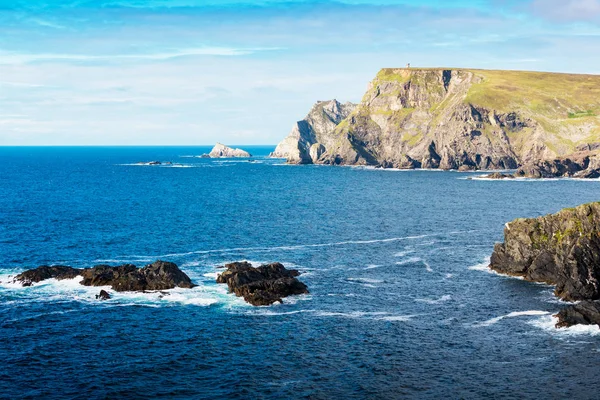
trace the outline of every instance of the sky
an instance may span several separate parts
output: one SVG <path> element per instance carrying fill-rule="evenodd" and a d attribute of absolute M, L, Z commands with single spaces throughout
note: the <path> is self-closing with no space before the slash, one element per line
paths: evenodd
<path fill-rule="evenodd" d="M 209 145 L 219 141 L 230 145 L 275 144 L 287 135 L 295 122 L 303 118 L 317 100 L 360 101 L 369 81 L 384 67 L 403 67 L 409 62 L 416 67 L 451 67 L 553 71 L 576 73 L 600 73 L 600 0 L 351 0 L 329 1 L 293 0 L 67 0 L 0 0 L 0 145 Z"/>

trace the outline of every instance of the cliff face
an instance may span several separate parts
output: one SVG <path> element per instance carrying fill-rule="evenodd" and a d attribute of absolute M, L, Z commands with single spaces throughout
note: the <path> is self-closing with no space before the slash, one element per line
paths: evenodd
<path fill-rule="evenodd" d="M 339 123 L 347 117 L 356 108 L 356 104 L 348 103 L 342 104 L 335 100 L 317 102 L 303 120 L 297 122 L 290 133 L 277 147 L 270 157 L 282 158 L 286 158 L 289 163 L 305 164 L 318 163 L 327 146 L 334 147 L 331 134 Z"/>
<path fill-rule="evenodd" d="M 572 153 L 578 145 L 600 142 L 600 120 L 594 115 L 600 108 L 600 76 L 573 75 L 527 72 L 501 71 L 425 69 L 383 69 L 370 84 L 360 104 L 342 120 L 331 119 L 329 124 L 321 124 L 318 136 L 298 127 L 278 146 L 278 154 L 293 162 L 317 162 L 327 164 L 370 165 L 403 168 L 483 169 L 516 168 L 521 165 L 540 160 L 549 160 Z M 294 154 L 290 149 L 306 148 L 305 142 L 319 149 L 317 158 Z"/>
<path fill-rule="evenodd" d="M 571 301 L 600 299 L 600 203 L 590 203 L 571 209 L 565 209 L 555 214 L 532 219 L 518 219 L 506 225 L 504 233 L 505 243 L 496 244 L 491 259 L 490 268 L 501 273 L 516 276 L 521 276 L 528 280 L 556 285 L 555 294 L 562 299 Z"/>

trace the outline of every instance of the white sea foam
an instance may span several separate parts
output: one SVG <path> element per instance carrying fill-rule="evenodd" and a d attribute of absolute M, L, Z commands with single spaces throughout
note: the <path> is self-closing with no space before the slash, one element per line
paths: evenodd
<path fill-rule="evenodd" d="M 364 268 L 368 270 L 373 269 L 381 268 L 383 266 L 381 265 L 369 264 L 371 265 L 368 265 Z"/>
<path fill-rule="evenodd" d="M 534 316 L 547 315 L 551 313 L 544 311 L 532 310 L 527 311 L 513 312 L 506 315 L 501 316 L 489 319 L 489 320 L 479 323 L 473 324 L 474 327 L 484 327 L 492 325 L 497 323 L 502 320 L 506 318 L 511 318 L 523 316 Z"/>
<path fill-rule="evenodd" d="M 411 264 L 415 263 L 422 262 L 422 259 L 419 257 L 412 257 L 407 259 L 399 261 L 394 264 L 399 265 L 404 265 Z"/>
<path fill-rule="evenodd" d="M 352 281 L 357 282 L 375 284 L 382 283 L 385 281 L 381 280 L 366 278 L 347 278 L 348 281 Z"/>
<path fill-rule="evenodd" d="M 520 280 L 524 280 L 524 278 L 519 276 L 505 275 L 493 270 L 489 267 L 490 262 L 488 258 L 486 262 L 485 262 L 468 267 L 469 270 L 480 271 L 495 275 L 501 276 L 507 278 L 517 279 Z"/>
<path fill-rule="evenodd" d="M 449 295 L 445 295 L 437 299 L 418 299 L 414 300 L 417 302 L 421 302 L 429 304 L 438 304 L 449 301 L 453 298 Z"/>
<path fill-rule="evenodd" d="M 396 257 L 405 257 L 407 255 L 415 252 L 414 250 L 410 249 L 411 250 L 406 250 L 398 252 L 393 255 Z"/>
<path fill-rule="evenodd" d="M 406 322 L 411 320 L 414 316 L 412 315 L 398 315 L 396 316 L 387 316 L 379 318 L 376 319 L 378 320 L 394 322 Z"/>
<path fill-rule="evenodd" d="M 162 291 L 132 292 L 114 292 L 110 286 L 84 286 L 79 283 L 83 277 L 79 276 L 72 279 L 61 280 L 49 279 L 36 283 L 29 287 L 24 287 L 19 283 L 14 283 L 9 279 L 0 279 L 0 286 L 4 288 L 15 292 L 31 301 L 47 302 L 52 301 L 76 301 L 94 304 L 100 306 L 147 305 L 162 305 L 177 304 L 203 306 L 207 306 L 221 302 L 231 302 L 228 293 L 217 285 L 206 286 L 201 285 L 191 289 L 176 288 Z M 105 290 L 111 294 L 111 299 L 103 301 L 97 301 L 96 296 L 101 290 Z"/>
<path fill-rule="evenodd" d="M 429 264 L 427 262 L 423 261 L 422 261 L 425 266 L 427 271 L 429 272 L 433 272 L 433 270 Z"/>
<path fill-rule="evenodd" d="M 447 273 L 445 276 L 446 279 L 449 279 L 453 278 L 454 275 L 450 273 Z"/>
<path fill-rule="evenodd" d="M 528 323 L 531 325 L 543 329 L 543 330 L 559 336 L 560 337 L 564 337 L 584 335 L 600 336 L 600 328 L 596 325 L 577 325 L 567 328 L 556 328 L 555 326 L 558 321 L 558 318 L 551 315 L 545 315 Z"/>

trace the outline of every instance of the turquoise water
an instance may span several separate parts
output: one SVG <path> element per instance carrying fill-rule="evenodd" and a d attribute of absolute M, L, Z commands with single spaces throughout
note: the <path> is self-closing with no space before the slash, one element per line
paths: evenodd
<path fill-rule="evenodd" d="M 596 397 L 600 338 L 598 328 L 554 329 L 551 315 L 561 307 L 550 287 L 492 274 L 484 269 L 495 242 L 501 240 L 504 223 L 518 217 L 533 217 L 600 198 L 600 181 L 489 181 L 465 179 L 477 174 L 433 171 L 388 171 L 347 167 L 291 166 L 265 157 L 273 147 L 249 147 L 255 161 L 195 159 L 210 147 L 0 148 L 0 308 L 0 397 L 7 398 L 287 398 L 367 398 Z M 108 302 L 94 300 L 99 289 L 79 286 L 76 281 L 46 282 L 26 289 L 9 284 L 9 276 L 40 264 L 64 264 L 83 268 L 101 263 L 144 265 L 157 259 L 174 261 L 200 286 L 191 290 L 177 289 L 160 299 L 157 294 L 117 294 Z M 312 294 L 288 299 L 283 305 L 255 308 L 229 294 L 214 281 L 217 266 L 238 259 L 257 263 L 277 261 L 300 270 Z M 171 161 L 173 166 L 134 165 L 154 160 Z"/>

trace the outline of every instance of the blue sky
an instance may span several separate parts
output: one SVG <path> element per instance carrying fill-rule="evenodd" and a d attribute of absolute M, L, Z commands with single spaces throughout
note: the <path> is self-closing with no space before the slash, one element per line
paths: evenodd
<path fill-rule="evenodd" d="M 47 1 L 36 0 L 0 1 L 0 145 L 153 145 L 212 144 L 217 141 L 233 144 L 275 144 L 287 134 L 296 120 L 302 119 L 315 101 L 336 98 L 341 101 L 359 101 L 368 83 L 380 68 L 411 65 L 555 71 L 581 73 L 600 73 L 600 0 L 510 0 L 442 1 L 346 0 L 342 1 L 158 0 Z"/>

